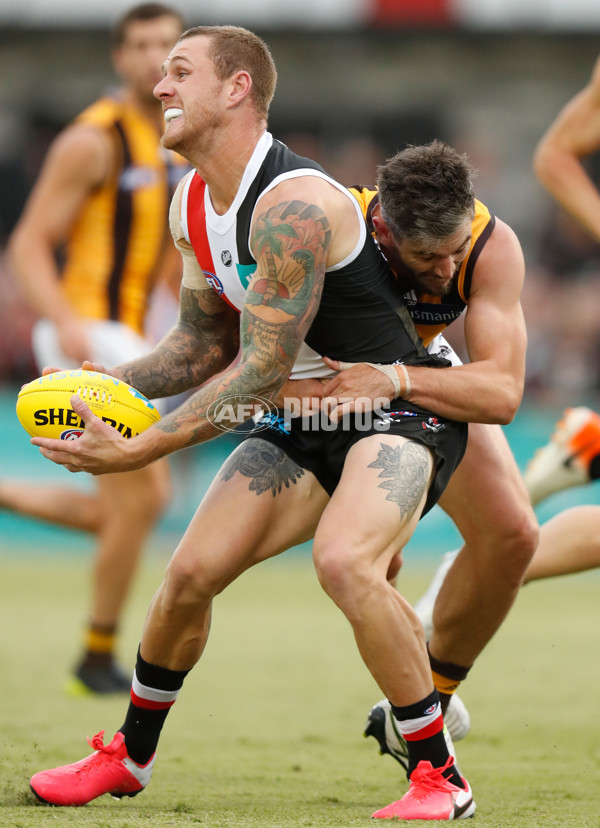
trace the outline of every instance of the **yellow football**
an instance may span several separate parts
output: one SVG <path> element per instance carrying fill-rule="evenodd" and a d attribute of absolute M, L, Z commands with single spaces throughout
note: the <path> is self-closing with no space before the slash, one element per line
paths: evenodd
<path fill-rule="evenodd" d="M 69 440 L 80 437 L 85 428 L 85 423 L 72 408 L 70 400 L 73 395 L 80 397 L 99 418 L 115 428 L 126 438 L 134 437 L 159 420 L 160 416 L 155 406 L 141 393 L 123 381 L 102 373 L 77 369 L 55 372 L 41 377 L 23 386 L 18 395 L 16 410 L 19 421 L 29 435 Z"/>

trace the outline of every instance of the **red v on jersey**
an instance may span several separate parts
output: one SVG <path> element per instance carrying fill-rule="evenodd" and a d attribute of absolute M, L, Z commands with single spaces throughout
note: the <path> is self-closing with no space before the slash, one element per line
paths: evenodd
<path fill-rule="evenodd" d="M 226 297 L 221 281 L 217 276 L 208 238 L 205 204 L 205 198 L 206 182 L 195 172 L 190 183 L 187 202 L 187 222 L 189 237 L 198 261 L 209 284 L 226 303 L 238 310 Z"/>

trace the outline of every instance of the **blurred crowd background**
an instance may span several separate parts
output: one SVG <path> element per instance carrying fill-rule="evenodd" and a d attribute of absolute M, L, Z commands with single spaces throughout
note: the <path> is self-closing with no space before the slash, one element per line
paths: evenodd
<path fill-rule="evenodd" d="M 529 0 L 525 3 L 510 0 L 285 0 L 184 0 L 172 3 L 184 13 L 189 25 L 220 23 L 242 24 L 262 35 L 270 45 L 280 74 L 270 120 L 271 131 L 295 150 L 315 158 L 343 184 L 373 184 L 377 164 L 407 144 L 441 138 L 468 154 L 478 170 L 477 196 L 517 232 L 526 256 L 527 276 L 523 300 L 529 334 L 526 401 L 544 405 L 594 404 L 600 394 L 600 247 L 559 211 L 531 174 L 531 158 L 536 143 L 563 104 L 587 82 L 600 49 L 600 4 L 595 0 Z M 52 137 L 75 115 L 114 82 L 109 57 L 109 28 L 115 18 L 134 3 L 120 0 L 89 4 L 74 0 L 38 0 L 24 5 L 21 0 L 4 0 L 0 6 L 0 62 L 4 82 L 0 87 L 0 391 L 37 376 L 28 341 L 33 320 L 7 267 L 3 251 Z M 453 342 L 461 349 L 460 329 L 453 332 Z"/>

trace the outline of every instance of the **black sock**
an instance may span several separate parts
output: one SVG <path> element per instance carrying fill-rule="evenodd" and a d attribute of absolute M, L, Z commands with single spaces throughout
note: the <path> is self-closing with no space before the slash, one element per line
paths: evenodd
<path fill-rule="evenodd" d="M 407 774 L 409 778 L 421 760 L 429 761 L 433 767 L 441 768 L 447 763 L 449 755 L 443 731 L 443 721 L 440 711 L 438 694 L 435 689 L 429 696 L 416 704 L 405 706 L 391 705 L 391 710 L 406 741 L 409 762 Z M 464 788 L 462 780 L 453 763 L 444 773 L 445 777 L 459 787 Z"/>
<path fill-rule="evenodd" d="M 174 703 L 185 678 L 189 671 L 175 671 L 150 664 L 142 658 L 138 648 L 138 652 L 131 694 L 131 699 L 124 724 L 119 730 L 124 734 L 128 754 L 137 763 L 143 765 L 148 762 L 156 749 L 162 728 L 170 709 Z"/>

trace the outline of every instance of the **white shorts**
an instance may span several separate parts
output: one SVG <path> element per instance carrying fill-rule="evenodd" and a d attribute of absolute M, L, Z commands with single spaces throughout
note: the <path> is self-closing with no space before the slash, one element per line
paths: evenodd
<path fill-rule="evenodd" d="M 90 319 L 87 325 L 87 331 L 92 348 L 91 361 L 100 363 L 108 368 L 139 357 L 151 350 L 152 344 L 127 326 L 119 322 L 108 320 L 96 320 Z M 43 319 L 35 324 L 32 335 L 33 352 L 40 372 L 46 366 L 68 369 L 80 368 L 80 364 L 65 356 L 59 344 L 56 327 L 53 322 Z"/>
<path fill-rule="evenodd" d="M 92 349 L 91 361 L 100 363 L 107 368 L 141 357 L 152 349 L 152 344 L 123 323 L 110 320 L 98 320 L 90 319 L 87 324 L 87 330 Z M 32 334 L 32 343 L 33 353 L 40 373 L 45 366 L 62 369 L 76 369 L 81 367 L 80 363 L 66 357 L 59 344 L 55 323 L 43 318 L 35 323 Z M 153 401 L 162 415 L 165 407 L 164 400 Z"/>
<path fill-rule="evenodd" d="M 459 366 L 464 364 L 442 334 L 438 334 L 430 343 L 427 347 L 427 351 L 432 354 L 435 354 L 448 360 L 451 362 L 452 366 Z"/>

